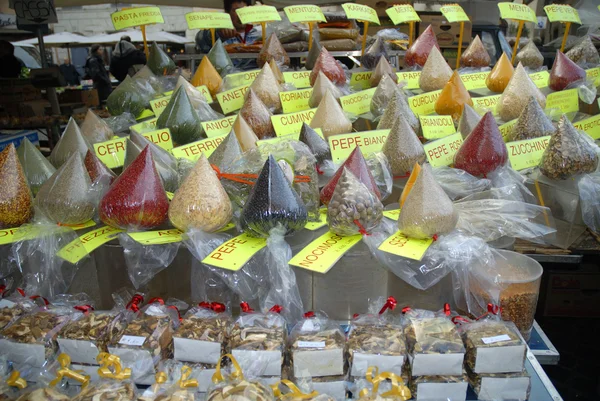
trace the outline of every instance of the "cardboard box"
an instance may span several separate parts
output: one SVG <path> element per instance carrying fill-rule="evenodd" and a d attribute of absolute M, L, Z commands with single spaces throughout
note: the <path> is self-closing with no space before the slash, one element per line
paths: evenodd
<path fill-rule="evenodd" d="M 600 311 L 597 306 L 600 305 L 600 274 L 596 273 L 558 272 L 549 273 L 544 314 L 546 316 L 595 317 L 600 317 Z"/>
<path fill-rule="evenodd" d="M 445 20 L 444 16 L 441 14 L 426 15 L 420 14 L 421 21 L 418 28 L 419 36 L 430 25 L 431 25 L 441 48 L 450 47 L 458 47 L 459 42 L 460 24 L 458 23 L 449 23 Z M 465 22 L 464 26 L 463 41 L 463 49 L 465 49 L 469 44 L 471 40 L 472 30 L 471 22 Z"/>

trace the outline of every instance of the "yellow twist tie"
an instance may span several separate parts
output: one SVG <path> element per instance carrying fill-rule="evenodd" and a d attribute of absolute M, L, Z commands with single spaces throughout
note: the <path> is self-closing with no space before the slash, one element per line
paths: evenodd
<path fill-rule="evenodd" d="M 181 372 L 181 377 L 178 383 L 181 389 L 182 388 L 191 388 L 198 387 L 198 381 L 195 379 L 189 379 L 192 373 L 192 368 L 186 365 L 182 367 Z"/>
<path fill-rule="evenodd" d="M 313 391 L 310 393 L 304 393 L 292 382 L 288 380 L 282 380 L 279 382 L 285 386 L 291 391 L 280 397 L 285 400 L 292 399 L 298 399 L 302 400 L 311 399 L 317 397 L 319 393 L 317 391 Z"/>
<path fill-rule="evenodd" d="M 225 379 L 222 374 L 221 369 L 221 364 L 224 359 L 227 358 L 229 359 L 234 367 L 234 371 L 232 373 L 230 377 L 233 380 L 243 380 L 244 378 L 242 371 L 236 359 L 230 354 L 226 354 L 221 357 L 216 367 L 216 370 L 212 377 L 212 382 L 216 384 L 225 381 Z"/>
<path fill-rule="evenodd" d="M 381 396 L 386 397 L 394 397 L 404 401 L 411 399 L 411 394 L 410 390 L 404 383 L 403 379 L 397 375 L 393 373 L 389 372 L 384 372 L 378 376 L 378 380 L 374 383 L 373 394 L 377 394 L 380 382 L 387 379 L 391 380 L 392 387 L 390 391 L 381 394 Z"/>
<path fill-rule="evenodd" d="M 65 377 L 70 378 L 77 381 L 81 383 L 84 388 L 88 385 L 90 380 L 90 376 L 80 373 L 80 371 L 75 371 L 71 369 L 70 370 L 71 360 L 70 356 L 62 352 L 57 358 L 61 368 L 57 370 L 56 378 L 50 382 L 50 386 L 54 386 L 59 383 Z"/>
<path fill-rule="evenodd" d="M 121 361 L 119 357 L 105 352 L 101 352 L 97 357 L 97 360 L 101 366 L 98 370 L 99 377 L 121 380 L 129 379 L 131 376 L 131 369 L 129 368 L 123 369 L 121 365 Z"/>
<path fill-rule="evenodd" d="M 20 377 L 20 373 L 18 370 L 14 370 L 10 375 L 6 381 L 7 384 L 12 387 L 16 387 L 19 389 L 24 389 L 28 386 L 26 380 Z"/>

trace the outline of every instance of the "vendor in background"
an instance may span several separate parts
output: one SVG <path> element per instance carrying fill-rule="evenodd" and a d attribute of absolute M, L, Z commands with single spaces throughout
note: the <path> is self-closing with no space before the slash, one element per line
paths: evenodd
<path fill-rule="evenodd" d="M 112 55 L 110 66 L 110 71 L 115 78 L 121 83 L 127 76 L 127 75 L 132 76 L 144 66 L 147 62 L 146 57 L 143 51 L 139 50 L 132 44 L 129 36 L 123 36 L 116 45 Z"/>
<path fill-rule="evenodd" d="M 22 64 L 18 58 L 14 54 L 14 46 L 9 42 L 5 40 L 0 40 L 0 78 L 17 78 L 20 76 Z"/>
<path fill-rule="evenodd" d="M 80 83 L 80 76 L 76 69 L 74 65 L 72 65 L 69 59 L 65 58 L 62 63 L 59 67 L 61 73 L 65 79 L 67 85 L 72 86 L 78 86 Z"/>
<path fill-rule="evenodd" d="M 87 79 L 92 79 L 94 88 L 97 89 L 100 101 L 105 101 L 112 91 L 111 81 L 108 72 L 105 67 L 105 63 L 103 58 L 104 50 L 100 45 L 94 44 L 91 48 L 89 57 L 86 61 L 85 70 Z"/>

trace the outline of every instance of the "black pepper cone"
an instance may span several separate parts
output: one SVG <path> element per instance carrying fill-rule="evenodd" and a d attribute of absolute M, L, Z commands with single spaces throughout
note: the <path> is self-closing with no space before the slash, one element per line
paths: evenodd
<path fill-rule="evenodd" d="M 311 151 L 319 164 L 326 160 L 332 160 L 331 152 L 328 144 L 322 137 L 318 135 L 316 131 L 307 124 L 303 123 L 300 133 L 299 140 L 308 146 Z"/>

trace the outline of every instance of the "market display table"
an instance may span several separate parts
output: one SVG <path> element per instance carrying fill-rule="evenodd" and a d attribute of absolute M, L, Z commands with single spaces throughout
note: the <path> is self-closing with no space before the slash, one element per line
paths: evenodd
<path fill-rule="evenodd" d="M 515 240 L 515 251 L 531 257 L 541 263 L 579 264 L 585 256 L 591 255 L 600 256 L 600 246 L 599 237 L 587 230 L 567 249 L 563 249 L 548 245 L 535 244 L 524 240 Z"/>
<path fill-rule="evenodd" d="M 558 351 L 554 346 L 535 320 L 534 324 L 530 340 L 529 339 L 528 345 L 532 353 L 536 358 L 540 365 L 557 365 L 561 356 Z"/>

